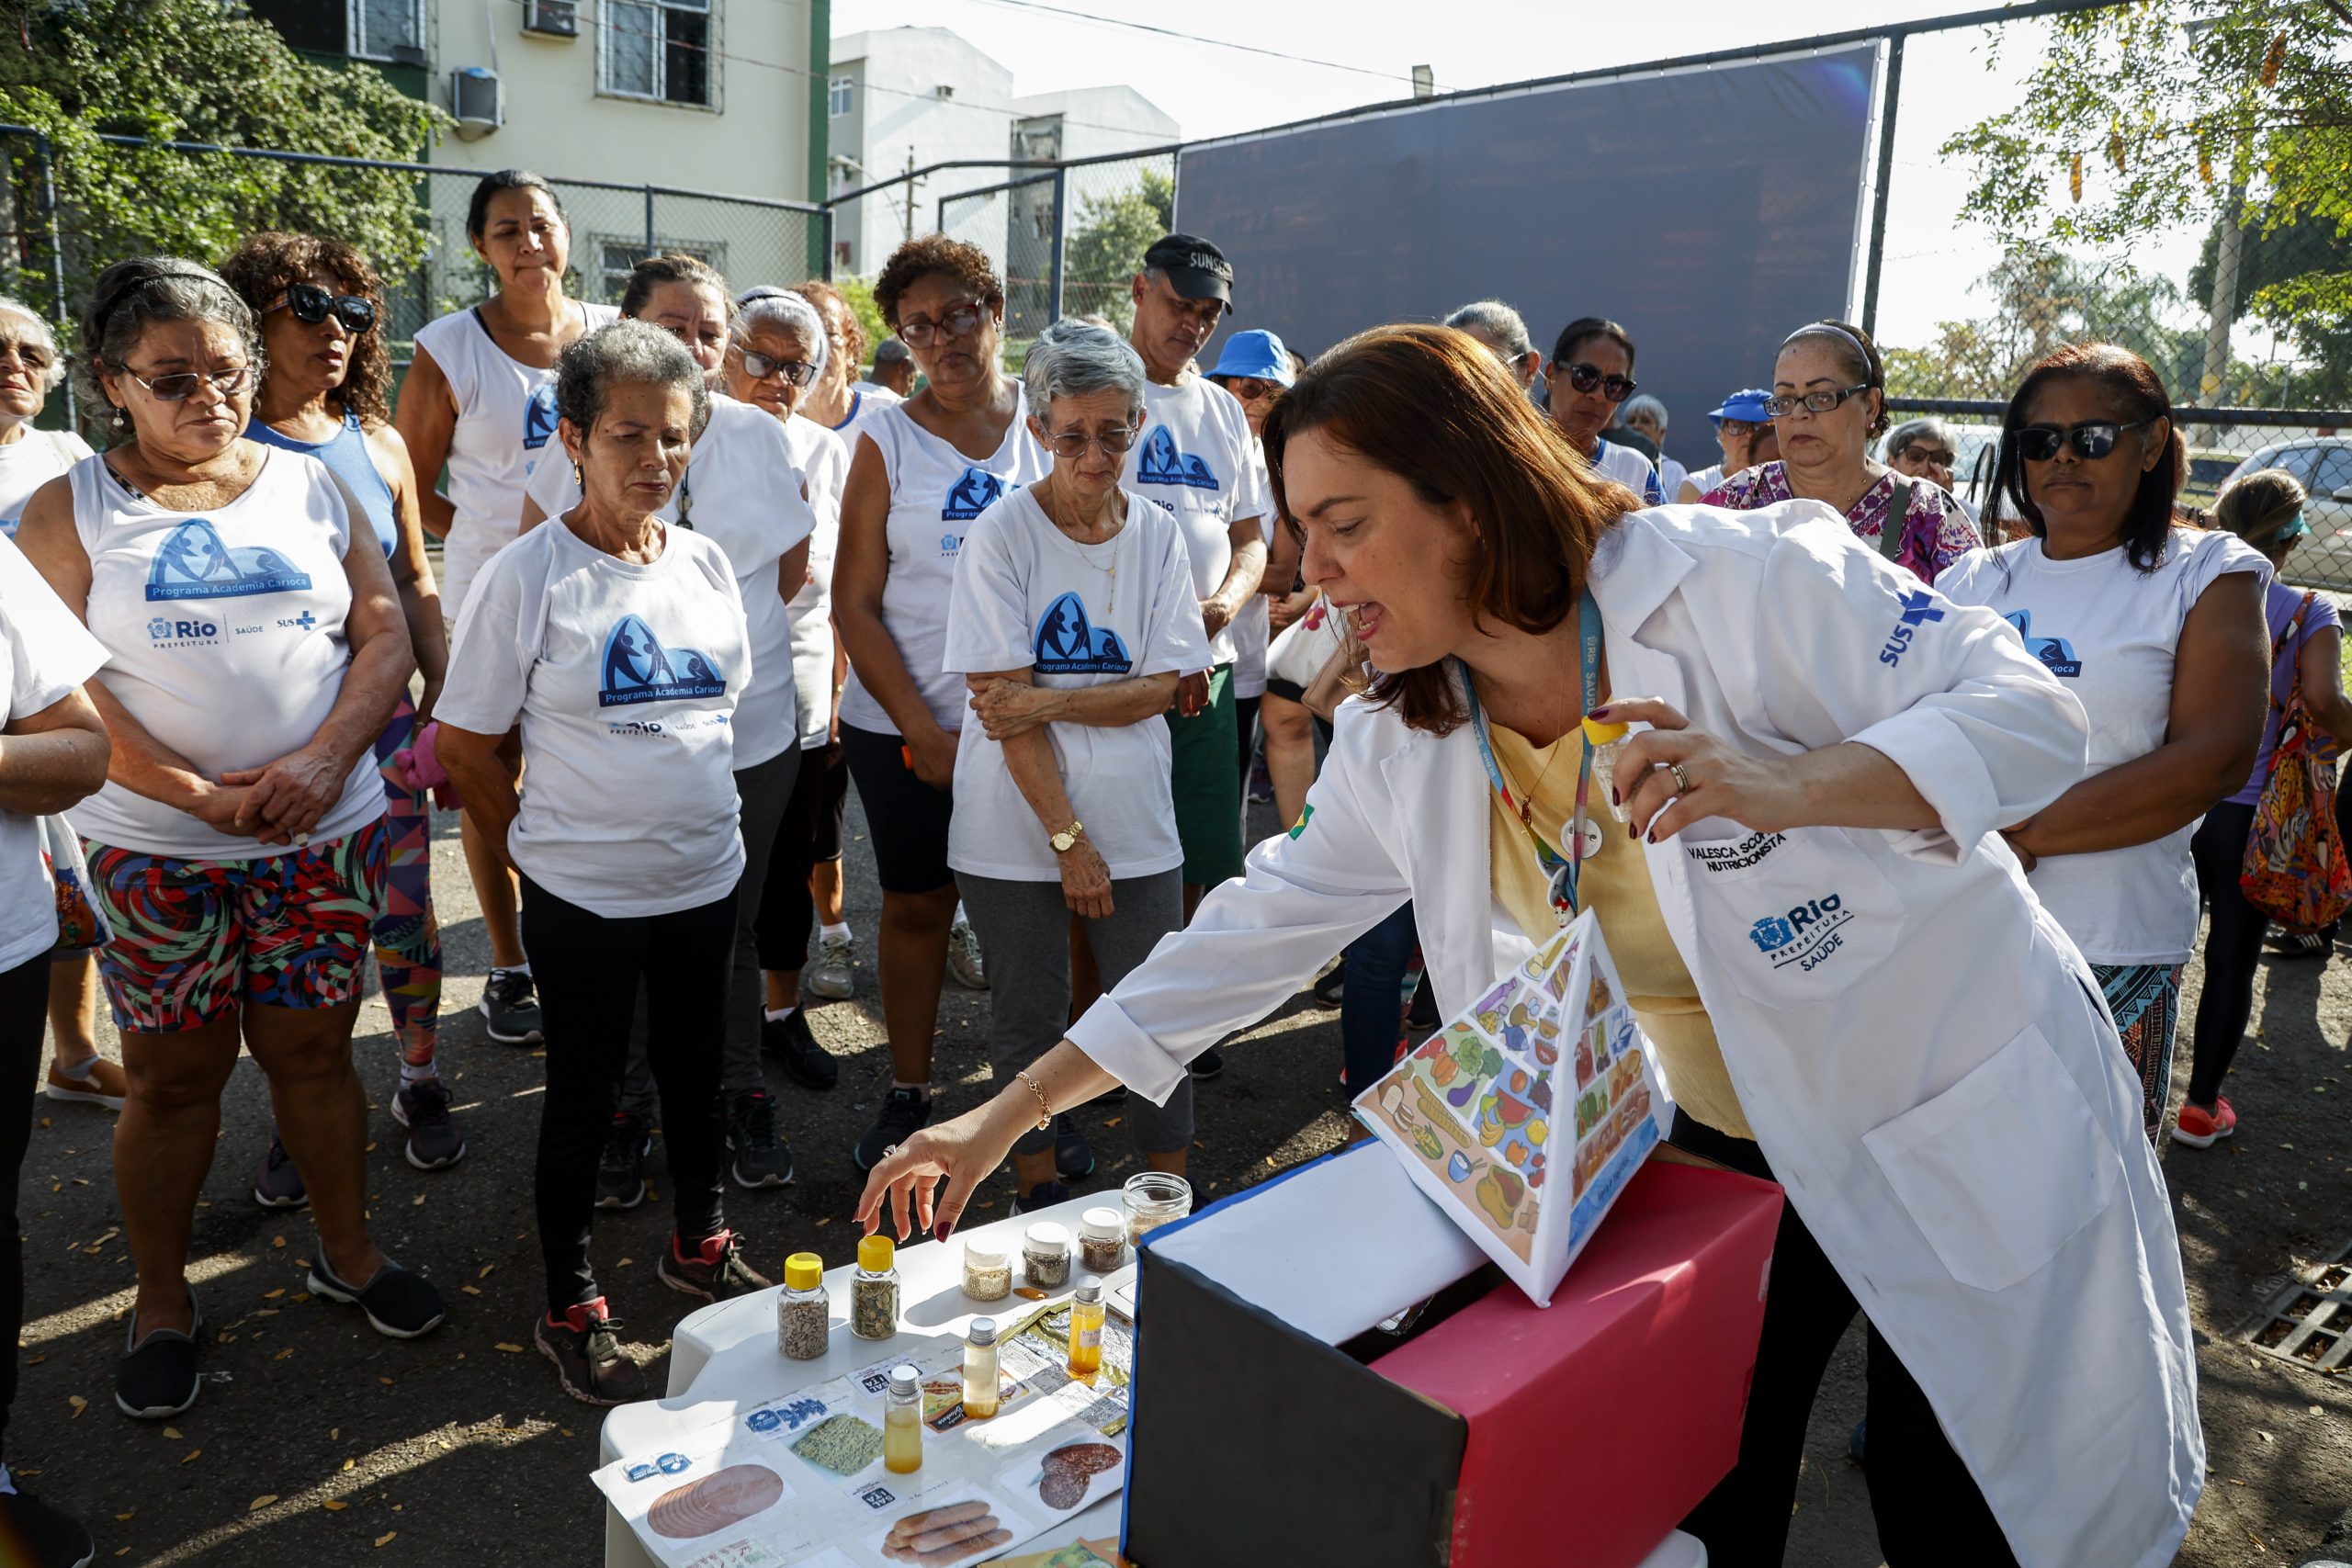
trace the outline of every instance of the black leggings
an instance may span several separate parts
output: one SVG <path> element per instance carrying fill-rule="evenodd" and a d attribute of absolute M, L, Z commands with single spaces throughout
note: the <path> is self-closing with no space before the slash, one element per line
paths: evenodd
<path fill-rule="evenodd" d="M 0 975 L 0 1215 L 5 1215 L 7 1228 L 0 1237 L 0 1345 L 14 1348 L 22 1326 L 24 1312 L 23 1247 L 17 1210 L 20 1168 L 28 1148 L 45 1024 L 51 955 L 46 953 Z M 17 1386 L 21 1356 L 9 1354 L 0 1367 L 0 1430 L 4 1430 Z"/>
<path fill-rule="evenodd" d="M 2186 1098 L 2202 1108 L 2211 1110 L 2249 1023 L 2255 981 L 2268 922 L 2245 898 L 2239 879 L 2256 807 L 2227 801 L 2211 808 L 2192 838 L 2192 856 L 2201 894 L 2211 915 L 2204 953 L 2203 983 L 2194 1023 L 2191 1074 Z"/>
<path fill-rule="evenodd" d="M 816 922 L 814 904 L 807 884 L 818 862 L 841 859 L 842 828 L 849 777 L 837 743 L 803 750 L 793 791 L 770 852 L 761 900 L 752 926 L 760 966 L 768 971 L 795 974 L 804 967 Z"/>
<path fill-rule="evenodd" d="M 647 996 L 647 1056 L 659 1089 L 677 1235 L 691 1243 L 723 1230 L 723 1111 L 719 1087 L 727 1003 L 735 944 L 736 893 L 688 909 L 651 917 L 605 918 L 555 896 L 525 875 L 520 921 L 546 1022 L 546 1081 L 535 1171 L 536 1210 L 551 1314 L 600 1296 L 588 1257 L 599 1156 L 617 1110 L 639 984 Z"/>
<path fill-rule="evenodd" d="M 1829 1359 L 1860 1305 L 1792 1205 L 1784 1206 L 1770 1265 L 1766 1309 L 1736 1467 L 1680 1526 L 1706 1544 L 1710 1568 L 1778 1568 L 1783 1560 L 1811 1410 Z M 1952 1449 L 1922 1390 L 1872 1326 L 1868 1337 L 1866 1477 L 1883 1560 L 1889 1568 L 1967 1564 L 1967 1568 L 2015 1568 L 2016 1560 L 1973 1477 Z M 1671 1142 L 1750 1176 L 1773 1179 L 1758 1145 L 1704 1126 L 1678 1111 Z"/>

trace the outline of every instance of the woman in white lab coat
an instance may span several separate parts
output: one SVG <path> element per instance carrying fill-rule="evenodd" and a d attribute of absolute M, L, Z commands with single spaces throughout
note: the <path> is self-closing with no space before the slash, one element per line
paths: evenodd
<path fill-rule="evenodd" d="M 1442 1008 L 1460 1010 L 1553 928 L 1553 906 L 1575 895 L 1594 909 L 1679 1106 L 1676 1141 L 1781 1181 L 1788 1196 L 1738 1466 L 1689 1522 L 1717 1566 L 1780 1562 L 1811 1396 L 1832 1346 L 1858 1307 L 1871 1324 L 1870 1483 L 1890 1567 L 2159 1568 L 2183 1540 L 2205 1469 L 2178 1244 L 2109 1018 L 2079 953 L 2038 905 L 1998 829 L 2037 812 L 2077 778 L 2087 742 L 2082 710 L 1995 615 L 1955 605 L 1882 560 L 1827 508 L 1795 501 L 1736 516 L 1703 507 L 1637 510 L 1631 493 L 1589 477 L 1472 340 L 1442 328 L 1394 327 L 1357 337 L 1312 367 L 1268 420 L 1266 448 L 1283 515 L 1304 532 L 1306 579 L 1347 610 L 1378 674 L 1369 700 L 1348 703 L 1301 828 L 1254 851 L 1247 869 L 986 1107 L 911 1137 L 870 1177 L 860 1219 L 946 1231 L 1023 1130 L 1119 1082 L 1157 1100 L 1177 1087 L 1188 1057 L 1271 1010 L 1341 945 L 1411 897 Z M 1609 775 L 1582 785 L 1578 716 L 1594 707 L 1641 725 Z M 1576 878 L 1549 873 L 1560 844 L 1582 844 Z M 1605 805 L 1622 796 L 1642 852 Z"/>

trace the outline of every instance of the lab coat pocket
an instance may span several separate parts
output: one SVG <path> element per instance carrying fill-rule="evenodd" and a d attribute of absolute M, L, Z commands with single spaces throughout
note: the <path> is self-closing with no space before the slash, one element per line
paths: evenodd
<path fill-rule="evenodd" d="M 1944 1092 L 1863 1134 L 1864 1145 L 1954 1280 L 1987 1292 L 2007 1289 L 2035 1273 L 2114 1200 L 2117 1161 L 2085 1095 L 2038 1028 L 2030 1026 Z"/>
<path fill-rule="evenodd" d="M 1869 975 L 1894 952 L 1907 913 L 1886 875 L 1847 829 L 1807 828 L 1710 840 L 1684 835 L 1683 851 L 1698 935 L 1745 997 L 1775 1010 L 1799 1010 L 1828 1004 Z"/>

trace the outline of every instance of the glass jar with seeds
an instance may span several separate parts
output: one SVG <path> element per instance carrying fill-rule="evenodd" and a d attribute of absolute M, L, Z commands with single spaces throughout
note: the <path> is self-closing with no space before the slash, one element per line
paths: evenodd
<path fill-rule="evenodd" d="M 900 1303 L 900 1277 L 895 1266 L 894 1243 L 887 1235 L 865 1236 L 858 1244 L 858 1269 L 852 1282 L 851 1330 L 858 1337 L 876 1340 L 888 1338 L 897 1334 Z"/>

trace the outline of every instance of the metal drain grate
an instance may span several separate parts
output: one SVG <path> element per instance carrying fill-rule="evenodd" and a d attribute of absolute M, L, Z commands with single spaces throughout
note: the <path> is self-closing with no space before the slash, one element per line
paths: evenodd
<path fill-rule="evenodd" d="M 2327 1371 L 2352 1371 L 2352 1243 L 2346 1244 L 2332 1259 L 2294 1270 L 2287 1285 L 2237 1337 L 2251 1348 L 2305 1368 Z"/>

